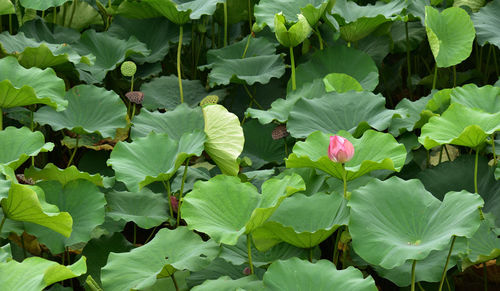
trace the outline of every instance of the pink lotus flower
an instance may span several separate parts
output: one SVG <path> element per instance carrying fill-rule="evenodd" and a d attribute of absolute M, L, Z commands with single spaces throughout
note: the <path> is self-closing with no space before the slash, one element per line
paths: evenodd
<path fill-rule="evenodd" d="M 328 155 L 331 160 L 335 162 L 341 163 L 345 163 L 353 157 L 354 153 L 354 147 L 350 141 L 340 136 L 334 135 L 336 136 L 330 136 L 330 142 L 328 150 Z"/>

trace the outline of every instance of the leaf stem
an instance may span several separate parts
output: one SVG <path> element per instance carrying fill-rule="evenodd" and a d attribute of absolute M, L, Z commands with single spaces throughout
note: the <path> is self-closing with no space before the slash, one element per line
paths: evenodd
<path fill-rule="evenodd" d="M 246 56 L 247 51 L 249 47 L 251 36 L 252 35 L 248 35 L 248 36 L 245 48 L 241 58 L 244 59 Z"/>
<path fill-rule="evenodd" d="M 435 67 L 433 79 L 433 82 L 432 89 L 436 89 L 437 77 L 438 70 L 437 65 L 436 63 Z"/>
<path fill-rule="evenodd" d="M 253 103 L 254 102 L 259 108 L 259 109 L 264 110 L 264 109 L 258 102 L 250 92 L 248 88 L 244 82 L 243 86 L 247 94 Z M 250 108 L 250 105 L 249 106 Z"/>
<path fill-rule="evenodd" d="M 254 268 L 252 262 L 251 242 L 250 234 L 247 234 L 247 252 L 249 265 L 251 273 L 252 274 L 254 274 Z"/>
<path fill-rule="evenodd" d="M 336 238 L 334 244 L 333 261 L 334 264 L 337 269 L 338 269 L 337 264 L 338 266 L 338 243 L 339 243 L 343 227 L 339 227 L 337 230 L 336 234 Z"/>
<path fill-rule="evenodd" d="M 451 157 L 450 156 L 446 145 L 444 145 L 444 148 L 449 162 L 450 161 L 451 163 Z"/>
<path fill-rule="evenodd" d="M 314 31 L 318 38 L 320 49 L 321 50 L 325 49 L 324 48 L 323 44 L 323 40 L 320 32 L 318 27 L 316 25 L 316 29 L 315 27 Z"/>
<path fill-rule="evenodd" d="M 180 25 L 179 32 L 179 41 L 177 51 L 177 68 L 178 78 L 180 97 L 180 102 L 181 104 L 184 102 L 183 93 L 182 81 L 181 70 L 181 53 L 182 49 L 183 31 L 183 27 L 184 26 Z"/>
<path fill-rule="evenodd" d="M 291 69 L 292 77 L 291 75 L 292 81 L 292 90 L 296 90 L 296 86 L 295 69 L 295 64 L 293 48 L 294 47 L 290 46 L 290 53 L 291 65 Z"/>
<path fill-rule="evenodd" d="M 169 205 L 169 212 L 171 217 L 173 218 L 173 209 L 172 207 L 170 198 L 171 196 L 170 182 L 168 179 L 166 184 L 164 180 L 162 180 L 162 182 L 167 192 L 167 194 Z"/>
<path fill-rule="evenodd" d="M 79 139 L 80 135 L 77 135 L 76 138 L 76 142 L 75 147 L 66 167 L 66 168 L 70 167 L 72 163 L 75 156 L 76 152 L 78 148 L 79 143 Z"/>
<path fill-rule="evenodd" d="M 172 273 L 171 276 L 174 286 L 176 291 L 179 291 L 180 290 L 178 286 L 178 284 L 175 278 L 174 273 Z"/>
<path fill-rule="evenodd" d="M 415 291 L 415 272 L 416 262 L 418 261 L 414 260 L 413 261 L 411 272 L 411 291 Z"/>
<path fill-rule="evenodd" d="M 478 152 L 479 152 L 477 148 L 476 150 L 475 162 L 474 177 L 474 185 L 475 193 L 479 194 L 478 193 L 477 176 L 478 166 Z"/>
<path fill-rule="evenodd" d="M 407 65 L 407 85 L 409 93 L 410 100 L 412 100 L 412 91 L 411 72 L 411 60 L 410 49 L 409 38 L 408 27 L 408 23 L 406 20 L 405 24 L 406 44 Z"/>
<path fill-rule="evenodd" d="M 6 220 L 6 217 L 4 212 L 4 215 L 0 224 L 0 235 L 2 230 L 4 224 Z"/>
<path fill-rule="evenodd" d="M 446 275 L 447 268 L 449 261 L 454 245 L 456 238 L 456 236 L 453 236 L 452 240 L 448 254 L 445 265 L 443 270 L 441 279 L 439 287 L 439 291 L 442 291 L 442 289 Z"/>
<path fill-rule="evenodd" d="M 145 244 L 146 244 L 150 241 L 153 236 L 155 232 L 158 227 L 159 226 L 156 226 L 148 237 L 144 243 Z"/>
<path fill-rule="evenodd" d="M 346 164 L 342 163 L 343 173 L 343 184 L 344 198 L 347 199 L 347 171 L 345 169 L 345 165 Z"/>
<path fill-rule="evenodd" d="M 228 26 L 227 5 L 227 1 L 225 1 L 223 2 L 224 18 L 224 37 L 223 46 L 225 47 L 227 46 L 228 34 Z"/>
<path fill-rule="evenodd" d="M 493 164 L 495 166 L 496 166 L 498 161 L 497 160 L 496 152 L 495 147 L 495 133 L 494 131 L 491 135 L 492 143 L 493 159 L 494 159 Z"/>
<path fill-rule="evenodd" d="M 248 8 L 249 24 L 249 30 L 251 34 L 252 32 L 252 26 L 253 28 L 252 19 L 252 15 L 253 17 L 251 6 L 251 0 L 248 0 Z"/>
<path fill-rule="evenodd" d="M 189 162 L 190 158 L 189 157 L 186 161 L 182 178 L 181 186 L 179 196 L 178 208 L 177 212 L 177 216 L 176 225 L 179 226 L 180 224 L 181 211 L 181 207 L 183 200 L 183 194 L 185 182 L 187 175 L 187 171 L 189 166 Z"/>
<path fill-rule="evenodd" d="M 76 8 L 78 4 L 78 0 L 74 0 L 72 4 L 72 10 L 69 21 L 68 26 L 70 29 L 72 24 L 73 19 L 76 9 Z"/>

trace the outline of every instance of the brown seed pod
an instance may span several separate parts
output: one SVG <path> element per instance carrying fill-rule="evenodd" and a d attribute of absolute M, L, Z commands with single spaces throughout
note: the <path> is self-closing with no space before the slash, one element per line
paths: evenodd
<path fill-rule="evenodd" d="M 130 102 L 137 104 L 142 104 L 144 97 L 144 93 L 140 91 L 130 91 L 132 92 L 127 92 L 125 95 Z"/>
<path fill-rule="evenodd" d="M 288 132 L 285 124 L 281 124 L 277 126 L 276 127 L 272 132 L 272 137 L 275 141 L 276 140 L 287 137 L 289 134 L 289 132 Z"/>

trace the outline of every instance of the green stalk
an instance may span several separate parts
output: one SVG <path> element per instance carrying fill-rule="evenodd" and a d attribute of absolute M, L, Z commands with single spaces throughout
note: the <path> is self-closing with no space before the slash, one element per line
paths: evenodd
<path fill-rule="evenodd" d="M 338 266 L 338 244 L 340 240 L 340 238 L 342 231 L 342 227 L 337 228 L 336 237 L 334 244 L 333 262 L 336 268 L 338 269 L 337 264 Z"/>
<path fill-rule="evenodd" d="M 251 0 L 248 0 L 248 8 L 249 24 L 249 30 L 251 34 L 252 30 L 252 25 L 253 27 L 252 20 L 252 15 L 253 17 L 251 6 Z"/>
<path fill-rule="evenodd" d="M 177 216 L 176 225 L 179 226 L 180 224 L 180 220 L 181 214 L 180 212 L 181 206 L 183 199 L 183 194 L 185 182 L 187 175 L 187 171 L 189 166 L 189 162 L 190 158 L 189 157 L 186 161 L 184 170 L 182 178 L 181 186 L 179 196 L 178 208 L 177 212 Z"/>
<path fill-rule="evenodd" d="M 162 182 L 167 192 L 167 194 L 169 205 L 169 211 L 170 215 L 173 219 L 174 215 L 173 214 L 173 209 L 170 200 L 171 195 L 170 182 L 168 179 L 166 184 L 164 180 L 162 180 Z"/>
<path fill-rule="evenodd" d="M 251 36 L 252 35 L 248 35 L 248 36 L 245 48 L 243 54 L 241 58 L 244 59 L 246 56 L 247 51 L 249 47 Z"/>
<path fill-rule="evenodd" d="M 245 90 L 252 102 L 253 102 L 260 108 L 258 109 L 264 110 L 262 106 L 261 106 L 250 92 L 248 88 L 245 83 L 243 85 Z M 251 106 L 250 104 L 249 107 Z"/>
<path fill-rule="evenodd" d="M 76 139 L 76 143 L 75 147 L 66 167 L 66 168 L 70 167 L 74 158 L 76 154 L 77 148 L 78 150 L 79 140 L 79 135 L 77 135 Z"/>
<path fill-rule="evenodd" d="M 130 105 L 132 106 L 132 113 L 130 117 L 130 120 L 132 120 L 135 115 L 136 105 L 135 103 L 131 103 Z"/>
<path fill-rule="evenodd" d="M 456 238 L 456 236 L 453 236 L 452 240 L 448 254 L 446 262 L 443 270 L 441 279 L 439 287 L 439 291 L 442 291 L 442 289 L 446 275 L 446 272 L 449 261 L 454 245 Z"/>
<path fill-rule="evenodd" d="M 411 276 L 411 291 L 415 291 L 415 272 L 416 262 L 418 261 L 414 260 L 412 265 Z"/>
<path fill-rule="evenodd" d="M 456 67 L 454 64 L 453 69 L 453 88 L 457 87 L 456 86 L 457 73 L 456 72 Z"/>
<path fill-rule="evenodd" d="M 412 91 L 411 72 L 411 63 L 410 48 L 409 39 L 408 26 L 408 22 L 405 22 L 406 43 L 407 65 L 407 88 L 408 86 L 410 101 L 412 98 Z"/>
<path fill-rule="evenodd" d="M 174 286 L 176 290 L 177 291 L 179 291 L 180 290 L 178 286 L 178 284 L 173 273 L 172 272 L 171 276 Z"/>
<path fill-rule="evenodd" d="M 144 243 L 145 244 L 146 244 L 150 241 L 154 234 L 158 226 L 156 226 L 148 237 Z"/>
<path fill-rule="evenodd" d="M 225 1 L 223 2 L 224 16 L 224 37 L 223 46 L 225 47 L 227 46 L 228 34 L 228 25 L 227 8 L 227 1 Z"/>
<path fill-rule="evenodd" d="M 1 233 L 3 226 L 6 220 L 6 218 L 5 213 L 3 217 L 3 218 L 0 224 L 0 233 Z"/>
<path fill-rule="evenodd" d="M 491 135 L 492 143 L 493 159 L 494 159 L 493 164 L 495 167 L 497 164 L 497 159 L 495 147 L 495 133 L 492 133 Z"/>
<path fill-rule="evenodd" d="M 111 4 L 111 0 L 108 0 L 108 8 L 111 7 L 112 3 Z"/>
<path fill-rule="evenodd" d="M 3 114 L 1 106 L 0 109 L 0 130 L 3 130 Z"/>
<path fill-rule="evenodd" d="M 477 176 L 478 166 L 478 152 L 479 152 L 477 148 L 476 150 L 475 162 L 474 177 L 474 185 L 475 193 L 479 194 L 478 193 Z"/>
<path fill-rule="evenodd" d="M 344 198 L 347 199 L 347 171 L 345 169 L 345 164 L 342 164 L 343 170 L 343 182 Z"/>
<path fill-rule="evenodd" d="M 130 92 L 134 91 L 133 90 L 134 84 L 134 75 L 132 75 L 131 80 L 131 85 Z"/>
<path fill-rule="evenodd" d="M 180 95 L 180 101 L 181 105 L 184 101 L 183 94 L 182 82 L 181 75 L 181 53 L 182 47 L 183 31 L 183 27 L 181 24 L 179 32 L 179 41 L 177 51 L 177 67 L 178 79 Z"/>
<path fill-rule="evenodd" d="M 247 252 L 249 265 L 251 273 L 252 274 L 254 274 L 254 270 L 252 262 L 251 244 L 251 241 L 250 234 L 247 234 Z"/>
<path fill-rule="evenodd" d="M 12 22 L 12 14 L 9 14 L 8 19 L 9 17 L 9 32 L 12 36 L 13 33 Z"/>
<path fill-rule="evenodd" d="M 291 62 L 292 80 L 292 90 L 296 90 L 296 86 L 295 69 L 295 63 L 294 58 L 293 47 L 290 47 L 290 56 Z"/>
<path fill-rule="evenodd" d="M 437 65 L 436 63 L 435 67 L 433 79 L 433 82 L 432 89 L 435 89 L 436 87 L 437 80 L 437 76 L 438 70 Z"/>
<path fill-rule="evenodd" d="M 314 28 L 314 31 L 318 38 L 320 47 L 320 50 L 323 50 L 324 48 L 323 44 L 323 40 L 320 32 L 317 26 L 315 30 Z"/>

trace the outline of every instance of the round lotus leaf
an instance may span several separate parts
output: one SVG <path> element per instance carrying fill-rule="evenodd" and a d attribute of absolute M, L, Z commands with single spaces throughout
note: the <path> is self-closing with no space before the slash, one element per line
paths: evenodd
<path fill-rule="evenodd" d="M 489 85 L 479 87 L 475 84 L 467 84 L 461 87 L 456 87 L 452 89 L 451 94 L 451 98 L 450 103 L 458 103 L 474 109 L 479 109 L 486 112 L 494 114 L 500 111 L 500 88 Z"/>
<path fill-rule="evenodd" d="M 299 89 L 304 85 L 311 82 L 319 78 L 321 79 L 331 73 L 341 73 L 346 74 L 356 79 L 365 90 L 370 91 L 374 90 L 378 83 L 378 70 L 374 61 L 365 53 L 356 49 L 345 47 L 347 46 L 332 46 L 315 52 L 308 61 L 297 66 L 296 73 L 297 89 Z M 291 82 L 289 82 L 288 87 L 291 88 Z"/>
<path fill-rule="evenodd" d="M 186 23 L 191 19 L 200 19 L 204 15 L 213 15 L 216 9 L 217 4 L 225 2 L 225 0 L 146 0 L 142 1 L 149 5 L 171 21 L 179 25 L 182 25 Z"/>
<path fill-rule="evenodd" d="M 64 110 L 68 102 L 64 99 L 65 85 L 63 80 L 57 77 L 53 69 L 49 68 L 42 70 L 38 68 L 34 68 L 26 69 L 20 65 L 16 59 L 12 56 L 8 56 L 0 59 L 0 108 L 9 108 L 19 106 L 24 106 L 34 104 L 46 104 L 54 108 L 59 111 Z"/>
<path fill-rule="evenodd" d="M 48 8 L 61 6 L 62 5 L 67 2 L 72 1 L 70 0 L 20 0 L 21 5 L 25 8 L 37 10 L 47 10 Z"/>
<path fill-rule="evenodd" d="M 138 191 L 145 186 L 156 181 L 164 181 L 170 179 L 185 160 L 192 156 L 197 156 L 201 155 L 206 136 L 202 131 L 196 131 L 191 133 L 187 133 L 182 136 L 179 141 L 174 140 L 165 134 L 156 134 L 154 131 L 145 137 L 136 139 L 132 143 L 120 142 L 116 144 L 111 154 L 107 164 L 113 168 L 116 174 L 116 179 L 125 183 L 125 184 L 130 191 Z"/>
<path fill-rule="evenodd" d="M 92 175 L 87 172 L 80 172 L 76 166 L 71 166 L 64 169 L 61 169 L 49 162 L 43 169 L 39 169 L 32 166 L 24 171 L 25 178 L 32 178 L 35 182 L 40 181 L 54 180 L 58 181 L 63 185 L 64 185 L 71 181 L 80 179 L 87 180 L 91 182 L 97 186 L 104 187 L 103 178 L 100 174 L 96 174 Z"/>
<path fill-rule="evenodd" d="M 77 277 L 86 273 L 87 269 L 86 262 L 86 258 L 82 257 L 72 265 L 67 266 L 61 265 L 53 261 L 38 257 L 30 257 L 20 263 L 15 260 L 11 260 L 8 262 L 0 263 L 0 285 L 6 290 L 42 290 L 51 285 L 57 282 Z"/>
<path fill-rule="evenodd" d="M 80 134 L 98 133 L 104 138 L 114 138 L 118 129 L 127 127 L 127 110 L 125 104 L 115 92 L 91 85 L 78 85 L 66 92 L 66 98 L 68 102 L 68 106 L 66 110 L 61 112 L 57 112 L 53 109 L 48 107 L 41 107 L 34 115 L 34 120 L 41 124 L 48 124 L 56 131 L 66 128 Z"/>
<path fill-rule="evenodd" d="M 10 14 L 14 14 L 15 12 L 15 8 L 13 4 L 12 4 L 10 0 L 4 0 L 0 1 L 0 15 Z"/>
<path fill-rule="evenodd" d="M 404 164 L 406 156 L 406 151 L 404 145 L 398 143 L 392 135 L 371 130 L 367 130 L 360 139 L 355 139 L 348 133 L 344 131 L 337 132 L 336 134 L 348 139 L 353 144 L 355 152 L 353 158 L 344 164 L 347 172 L 347 181 L 353 180 L 363 175 L 375 170 L 384 169 L 394 171 L 400 171 Z M 297 142 L 293 148 L 293 151 L 286 160 L 286 164 L 287 168 L 293 168 L 312 167 L 323 171 L 330 175 L 339 179 L 343 179 L 343 171 L 342 164 L 331 161 L 328 156 L 329 135 L 321 132 L 315 132 L 308 136 L 305 142 Z M 372 150 L 377 148 L 377 151 Z"/>
<path fill-rule="evenodd" d="M 467 244 L 468 250 L 466 258 L 462 263 L 462 267 L 465 269 L 471 265 L 482 263 L 492 260 L 500 256 L 500 239 L 492 230 L 492 225 L 486 220 L 482 220 L 479 228 L 473 236 L 469 239 Z"/>
<path fill-rule="evenodd" d="M 440 116 L 436 116 L 429 119 L 429 122 L 422 127 L 421 134 L 418 141 L 427 149 L 444 144 L 450 144 L 466 146 L 471 148 L 475 148 L 485 142 L 488 136 L 500 129 L 500 111 L 493 114 L 470 108 L 460 104 L 455 103 L 450 105 L 448 109 Z"/>
<path fill-rule="evenodd" d="M 476 30 L 476 34 L 478 43 L 482 46 L 488 43 L 492 44 L 500 48 L 500 36 L 497 29 L 500 25 L 500 20 L 498 16 L 500 13 L 500 3 L 497 1 L 490 1 L 487 5 L 483 7 L 476 13 L 472 14 L 471 18 L 474 24 Z"/>
<path fill-rule="evenodd" d="M 279 260 L 272 264 L 264 275 L 263 280 L 266 290 L 282 291 L 280 290 L 300 291 L 332 290 L 333 285 L 335 290 L 343 290 L 374 291 L 378 290 L 372 277 L 364 278 L 363 273 L 359 270 L 351 266 L 344 270 L 338 270 L 332 262 L 325 260 L 321 260 L 315 263 L 311 263 L 307 261 L 296 258 L 292 258 L 284 261 Z"/>
<path fill-rule="evenodd" d="M 210 156 L 220 169 L 223 174 L 232 175 L 237 175 L 239 171 L 239 165 L 236 159 L 237 159 L 243 150 L 244 144 L 244 139 L 243 130 L 240 124 L 238 117 L 220 105 L 211 105 L 205 107 L 202 109 L 205 122 L 205 131 L 207 138 L 205 145 L 205 151 Z"/>
<path fill-rule="evenodd" d="M 311 248 L 319 244 L 326 239 L 337 229 L 341 226 L 346 224 L 349 216 L 349 212 L 346 206 L 346 200 L 340 195 L 336 193 L 328 194 L 319 192 L 311 196 L 307 196 L 302 194 L 297 194 L 284 200 L 280 206 L 263 226 L 255 230 L 252 235 L 256 247 L 261 251 L 265 251 L 279 242 L 284 241 L 299 248 Z"/>
<path fill-rule="evenodd" d="M 367 91 L 357 92 L 352 91 L 344 93 L 338 93 L 334 92 L 326 94 L 321 98 L 307 99 L 303 98 L 296 103 L 290 113 L 287 128 L 291 135 L 297 138 L 304 138 L 318 130 L 325 133 L 333 133 L 341 130 L 345 130 L 356 136 L 361 136 L 364 131 L 370 128 L 382 131 L 388 128 L 394 115 L 399 114 L 393 110 L 386 109 L 385 104 L 385 98 L 381 95 L 376 95 Z M 349 107 L 349 111 L 344 109 Z"/>
<path fill-rule="evenodd" d="M 254 291 L 263 290 L 263 285 L 261 280 L 260 282 L 256 276 L 248 276 L 237 279 L 233 279 L 227 276 L 223 276 L 215 280 L 207 280 L 202 284 L 194 287 L 190 290 L 195 291 L 210 291 L 214 290 L 223 291 L 243 290 L 250 291 Z"/>
<path fill-rule="evenodd" d="M 425 6 L 425 25 L 430 46 L 438 67 L 449 67 L 460 63 L 469 57 L 472 51 L 472 44 L 476 35 L 474 26 L 467 12 L 461 8 L 455 7 L 451 7 L 446 9 L 441 13 L 436 9 L 431 6 Z"/>
<path fill-rule="evenodd" d="M 326 91 L 329 92 L 333 91 L 337 92 L 342 93 L 350 91 L 363 91 L 361 84 L 357 80 L 350 76 L 346 74 L 340 73 L 331 73 L 324 77 L 323 80 L 325 87 Z"/>
<path fill-rule="evenodd" d="M 0 165 L 4 165 L 10 167 L 15 170 L 25 162 L 30 156 L 32 157 L 36 156 L 41 152 L 45 152 L 52 151 L 54 144 L 50 142 L 45 144 L 45 137 L 41 132 L 37 131 L 33 132 L 29 129 L 25 127 L 20 128 L 8 127 L 1 131 L 0 132 Z"/>
<path fill-rule="evenodd" d="M 219 254 L 219 247 L 215 242 L 211 240 L 204 242 L 200 236 L 184 227 L 179 227 L 173 230 L 165 228 L 160 230 L 150 242 L 129 252 L 121 253 L 110 253 L 108 259 L 107 263 L 102 269 L 101 278 L 104 290 L 119 291 L 134 289 L 144 289 L 153 285 L 159 279 L 168 277 L 177 270 L 184 270 L 197 271 L 207 267 L 210 263 Z"/>
<path fill-rule="evenodd" d="M 406 260 L 423 260 L 434 250 L 442 250 L 446 248 L 453 236 L 460 236 L 471 237 L 479 227 L 480 219 L 479 207 L 483 206 L 484 202 L 480 196 L 466 191 L 447 193 L 442 202 L 426 191 L 422 183 L 417 180 L 404 181 L 396 176 L 384 181 L 375 180 L 363 187 L 354 190 L 349 201 L 350 210 L 349 229 L 354 250 L 359 256 L 369 263 L 389 269 L 402 265 Z M 370 227 L 367 227 L 366 221 L 370 221 Z"/>

